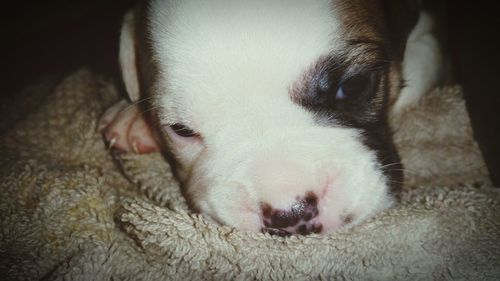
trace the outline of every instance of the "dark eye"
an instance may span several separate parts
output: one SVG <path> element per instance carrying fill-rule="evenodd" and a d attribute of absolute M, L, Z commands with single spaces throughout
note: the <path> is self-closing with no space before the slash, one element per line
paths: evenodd
<path fill-rule="evenodd" d="M 182 137 L 191 137 L 199 135 L 196 133 L 191 129 L 182 124 L 176 123 L 177 124 L 170 125 L 170 129 L 176 134 Z"/>
<path fill-rule="evenodd" d="M 314 102 L 323 106 L 328 105 L 335 109 L 341 109 L 350 104 L 354 105 L 359 103 L 363 100 L 367 100 L 374 91 L 375 82 L 374 82 L 376 74 L 371 72 L 359 73 L 352 74 L 342 77 L 337 77 L 327 74 L 320 76 L 316 83 L 316 91 L 310 96 L 315 97 Z"/>
<path fill-rule="evenodd" d="M 337 89 L 335 96 L 335 99 L 340 102 L 345 101 L 356 101 L 360 99 L 368 97 L 372 93 L 373 81 L 372 75 L 368 74 L 358 74 L 347 78 L 342 81 Z"/>
<path fill-rule="evenodd" d="M 356 70 L 352 70 L 348 72 L 343 72 L 330 70 L 321 72 L 314 77 L 306 91 L 303 100 L 301 101 L 303 105 L 315 111 L 327 113 L 330 112 L 337 114 L 339 116 L 358 116 L 362 116 L 370 107 L 373 102 L 373 98 L 377 93 L 376 88 L 378 84 L 379 71 L 374 70 L 362 69 L 360 71 Z"/>

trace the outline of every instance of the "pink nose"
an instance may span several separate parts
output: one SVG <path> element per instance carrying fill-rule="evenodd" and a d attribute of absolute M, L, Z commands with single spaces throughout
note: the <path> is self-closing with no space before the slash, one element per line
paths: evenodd
<path fill-rule="evenodd" d="M 262 232 L 282 236 L 288 236 L 292 234 L 298 234 L 305 235 L 313 233 L 321 233 L 323 226 L 317 219 L 319 213 L 318 206 L 318 198 L 313 192 L 308 192 L 304 198 L 297 198 L 297 200 L 288 210 L 279 209 L 275 209 L 267 203 L 261 203 L 264 227 L 262 228 Z"/>

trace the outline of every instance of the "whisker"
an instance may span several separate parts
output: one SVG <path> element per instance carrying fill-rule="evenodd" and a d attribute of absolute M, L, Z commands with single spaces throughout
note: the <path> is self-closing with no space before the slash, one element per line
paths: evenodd
<path fill-rule="evenodd" d="M 401 171 L 406 173 L 410 173 L 411 175 L 412 172 L 405 169 L 391 169 L 386 171 L 389 171 L 387 172 L 396 171 Z"/>
<path fill-rule="evenodd" d="M 388 168 L 397 165 L 403 165 L 403 163 L 401 162 L 394 162 L 396 163 L 391 163 L 381 166 L 380 165 L 380 169 L 390 171 L 402 171 L 409 174 L 417 175 L 419 174 L 415 171 L 410 170 L 407 168 L 403 166 L 403 167 L 399 169 L 395 168 L 387 169 Z"/>
<path fill-rule="evenodd" d="M 413 171 L 405 169 L 389 169 L 391 170 L 387 170 L 387 172 L 396 171 L 401 171 L 405 173 L 406 174 L 415 175 L 419 175 L 419 174 Z"/>
<path fill-rule="evenodd" d="M 402 162 L 395 162 L 397 163 L 392 163 L 384 165 L 380 167 L 382 169 L 396 165 L 402 165 Z"/>
<path fill-rule="evenodd" d="M 143 102 L 148 101 L 154 98 L 155 97 L 145 97 L 147 98 L 140 99 L 134 102 L 133 102 L 123 109 L 122 111 L 126 111 L 129 110 L 135 106 Z"/>
<path fill-rule="evenodd" d="M 379 160 L 381 162 L 383 162 L 391 157 L 390 155 L 385 157 L 384 158 Z"/>
<path fill-rule="evenodd" d="M 399 184 L 404 185 L 405 182 L 403 181 L 398 181 L 390 180 L 386 182 L 389 184 Z"/>
<path fill-rule="evenodd" d="M 141 114 L 144 114 L 149 112 L 153 110 L 160 109 L 160 107 L 158 106 L 151 106 L 150 108 L 144 109 L 145 110 L 141 111 Z"/>

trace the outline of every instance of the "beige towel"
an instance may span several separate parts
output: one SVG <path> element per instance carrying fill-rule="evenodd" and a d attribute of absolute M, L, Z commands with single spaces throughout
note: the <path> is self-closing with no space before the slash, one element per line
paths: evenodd
<path fill-rule="evenodd" d="M 396 132 L 396 141 L 407 170 L 406 185 L 399 205 L 350 230 L 342 230 L 329 236 L 295 236 L 283 238 L 256 233 L 248 233 L 215 224 L 189 211 L 167 164 L 160 155 L 117 155 L 113 158 L 95 129 L 99 114 L 119 98 L 114 83 L 87 70 L 82 70 L 68 76 L 53 89 L 45 85 L 27 88 L 2 114 L 0 144 L 0 187 L 2 191 L 0 202 L 0 276 L 8 280 L 319 280 L 500 280 L 500 190 L 492 187 L 471 131 L 459 87 L 442 88 L 427 95 L 419 107 L 392 121 Z M 30 111 L 18 114 L 27 107 Z"/>

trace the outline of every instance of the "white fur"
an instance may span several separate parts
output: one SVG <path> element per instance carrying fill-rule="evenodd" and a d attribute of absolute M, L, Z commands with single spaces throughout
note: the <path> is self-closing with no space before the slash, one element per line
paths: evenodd
<path fill-rule="evenodd" d="M 134 45 L 136 41 L 135 35 L 134 20 L 134 16 L 133 12 L 128 12 L 124 18 L 120 36 L 120 43 L 119 58 L 120 66 L 122 71 L 122 75 L 126 90 L 129 96 L 132 101 L 137 101 L 139 98 L 139 87 L 136 63 L 136 51 Z"/>
<path fill-rule="evenodd" d="M 440 77 L 442 65 L 442 57 L 438 42 L 433 33 L 433 18 L 426 12 L 421 12 L 418 23 L 412 31 L 407 42 L 405 51 L 402 71 L 406 86 L 402 90 L 396 102 L 392 108 L 392 114 L 399 115 L 407 108 L 416 105 L 422 96 L 434 87 L 438 81 Z"/>
<path fill-rule="evenodd" d="M 293 102 L 289 95 L 289 88 L 318 58 L 335 51 L 341 46 L 337 37 L 339 24 L 331 10 L 329 0 L 307 1 L 291 0 L 217 1 L 191 0 L 166 1 L 156 0 L 151 5 L 151 25 L 154 58 L 159 65 L 162 77 L 157 89 L 163 93 L 157 103 L 163 124 L 183 123 L 201 134 L 201 140 L 184 142 L 172 139 L 174 149 L 185 169 L 185 185 L 195 204 L 204 213 L 223 223 L 244 229 L 258 231 L 261 227 L 260 202 L 266 202 L 277 208 L 287 208 L 300 196 L 311 190 L 320 197 L 320 216 L 326 233 L 340 227 L 342 215 L 353 214 L 356 222 L 391 205 L 392 201 L 387 194 L 387 182 L 376 163 L 374 153 L 362 145 L 358 131 L 352 129 L 324 127 L 315 123 L 313 114 Z"/>

